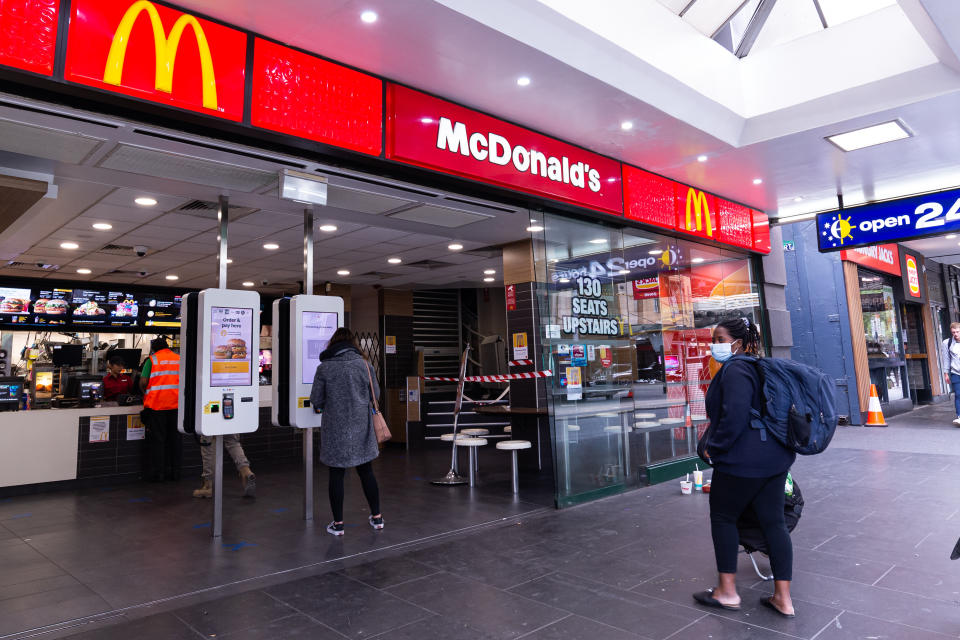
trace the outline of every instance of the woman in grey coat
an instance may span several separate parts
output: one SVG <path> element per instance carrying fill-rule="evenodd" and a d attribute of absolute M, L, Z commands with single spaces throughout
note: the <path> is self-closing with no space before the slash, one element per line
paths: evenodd
<path fill-rule="evenodd" d="M 370 510 L 369 523 L 375 530 L 383 529 L 384 524 L 379 504 L 379 492 L 371 462 L 380 454 L 372 419 L 371 379 L 375 393 L 379 395 L 379 388 L 372 371 L 353 340 L 352 333 L 347 328 L 340 328 L 333 335 L 327 349 L 320 354 L 310 398 L 314 410 L 323 412 L 321 431 L 320 460 L 329 467 L 329 498 L 334 519 L 325 529 L 334 536 L 344 535 L 343 510 L 345 470 L 350 467 L 356 467 Z"/>

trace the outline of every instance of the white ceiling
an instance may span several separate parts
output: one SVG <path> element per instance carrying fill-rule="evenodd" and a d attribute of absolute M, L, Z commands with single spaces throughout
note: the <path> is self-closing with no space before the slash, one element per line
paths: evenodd
<path fill-rule="evenodd" d="M 344 0 L 317 2 L 298 0 L 180 0 L 181 5 L 320 54 L 405 83 L 764 210 L 777 218 L 834 207 L 839 190 L 847 205 L 960 184 L 955 167 L 960 165 L 960 131 L 955 114 L 960 112 L 960 3 L 955 0 L 903 0 L 854 4 L 878 11 L 839 16 L 837 25 L 782 42 L 771 42 L 741 60 L 656 0 L 388 0 Z M 845 154 L 823 140 L 825 136 L 899 117 L 916 135 L 911 139 Z M 358 20 L 361 11 L 374 8 L 381 18 L 371 26 Z M 531 77 L 530 86 L 518 87 L 515 79 L 522 74 Z M 627 132 L 619 126 L 627 119 L 635 125 Z M 787 7 L 808 0 L 780 0 Z M 701 153 L 710 159 L 703 164 L 695 160 Z"/>

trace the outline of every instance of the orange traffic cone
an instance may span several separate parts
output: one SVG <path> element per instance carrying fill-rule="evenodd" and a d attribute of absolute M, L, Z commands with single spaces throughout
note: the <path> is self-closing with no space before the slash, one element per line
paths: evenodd
<path fill-rule="evenodd" d="M 870 395 L 868 405 L 868 418 L 865 426 L 887 426 L 881 408 L 875 384 L 871 384 Z"/>

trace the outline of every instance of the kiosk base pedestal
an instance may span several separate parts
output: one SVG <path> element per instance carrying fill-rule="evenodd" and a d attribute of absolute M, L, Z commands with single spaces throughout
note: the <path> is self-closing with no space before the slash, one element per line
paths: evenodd
<path fill-rule="evenodd" d="M 447 485 L 449 486 L 467 484 L 468 480 L 463 477 L 458 475 L 452 468 L 444 477 L 431 481 L 431 484 L 438 485 Z"/>

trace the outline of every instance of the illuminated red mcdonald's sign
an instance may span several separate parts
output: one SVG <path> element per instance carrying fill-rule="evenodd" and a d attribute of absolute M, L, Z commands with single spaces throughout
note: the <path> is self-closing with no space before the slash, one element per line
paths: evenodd
<path fill-rule="evenodd" d="M 60 0 L 2 0 L 0 4 L 0 65 L 12 67 L 48 76 L 52 76 L 55 59 Z"/>
<path fill-rule="evenodd" d="M 72 0 L 65 75 L 68 80 L 122 94 L 237 121 L 242 120 L 247 36 L 243 32 L 146 0 Z"/>

